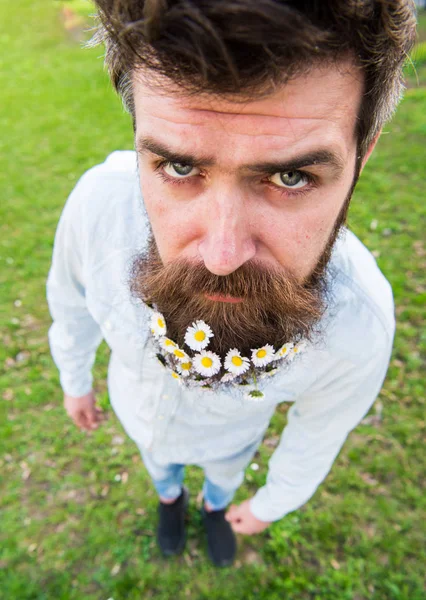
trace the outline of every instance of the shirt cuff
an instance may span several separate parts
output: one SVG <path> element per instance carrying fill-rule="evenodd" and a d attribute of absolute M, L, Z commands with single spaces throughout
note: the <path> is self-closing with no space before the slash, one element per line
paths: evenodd
<path fill-rule="evenodd" d="M 268 489 L 268 484 L 257 490 L 255 495 L 249 501 L 251 511 L 254 516 L 261 521 L 268 522 L 278 521 L 289 513 L 301 506 L 301 504 L 296 506 L 288 507 L 283 506 L 278 509 L 272 502 Z"/>
<path fill-rule="evenodd" d="M 79 377 L 78 379 L 73 375 L 62 373 L 61 372 L 60 377 L 61 386 L 64 393 L 72 397 L 78 398 L 83 396 L 87 394 L 92 391 L 93 387 L 93 377 L 91 373 L 90 373 L 84 378 Z"/>

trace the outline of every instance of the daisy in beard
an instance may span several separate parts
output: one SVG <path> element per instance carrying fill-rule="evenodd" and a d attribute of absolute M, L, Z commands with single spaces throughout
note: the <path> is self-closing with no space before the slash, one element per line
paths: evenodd
<path fill-rule="evenodd" d="M 204 350 L 208 346 L 210 339 L 214 335 L 211 329 L 204 321 L 198 320 L 199 321 L 193 322 L 192 326 L 188 327 L 185 336 L 184 340 L 186 345 L 193 350 L 197 351 Z"/>
<path fill-rule="evenodd" d="M 260 348 L 252 350 L 252 355 L 251 359 L 253 363 L 256 367 L 261 367 L 265 366 L 275 359 L 275 353 L 274 349 L 271 345 L 267 344 Z"/>
<path fill-rule="evenodd" d="M 173 353 L 174 349 L 178 348 L 177 344 L 170 339 L 166 337 L 165 337 L 161 339 L 160 340 L 160 345 L 165 351 L 169 353 Z"/>
<path fill-rule="evenodd" d="M 241 355 L 239 351 L 234 348 L 229 351 L 226 356 L 224 364 L 226 370 L 230 373 L 236 376 L 244 374 L 249 368 L 250 364 L 249 359 Z"/>
<path fill-rule="evenodd" d="M 301 353 L 305 350 L 307 346 L 307 342 L 302 340 L 293 346 L 289 354 L 289 359 L 292 360 L 296 355 Z"/>
<path fill-rule="evenodd" d="M 181 362 L 177 365 L 177 369 L 181 376 L 185 378 L 189 376 L 191 372 L 192 367 L 192 363 L 189 359 L 187 362 Z"/>
<path fill-rule="evenodd" d="M 167 330 L 165 320 L 162 314 L 158 312 L 154 312 L 151 317 L 151 321 L 150 323 L 151 327 L 151 331 L 153 335 L 157 339 L 166 335 Z"/>
<path fill-rule="evenodd" d="M 193 365 L 196 372 L 205 377 L 210 377 L 216 374 L 220 371 L 221 366 L 221 362 L 219 356 L 212 352 L 208 351 L 204 351 L 193 356 Z"/>
<path fill-rule="evenodd" d="M 285 343 L 277 352 L 275 358 L 277 359 L 281 359 L 286 357 L 290 352 L 293 348 L 294 344 L 290 342 L 289 343 Z"/>
<path fill-rule="evenodd" d="M 188 355 L 181 349 L 176 345 L 177 346 L 173 348 L 170 353 L 176 357 L 177 358 L 179 362 L 188 362 L 190 359 Z"/>

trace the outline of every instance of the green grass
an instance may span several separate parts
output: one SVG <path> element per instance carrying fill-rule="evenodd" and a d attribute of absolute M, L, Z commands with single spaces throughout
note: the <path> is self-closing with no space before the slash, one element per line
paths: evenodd
<path fill-rule="evenodd" d="M 377 256 L 380 266 L 393 285 L 397 305 L 398 327 L 392 361 L 385 386 L 367 419 L 350 436 L 329 477 L 306 506 L 277 523 L 259 536 L 241 538 L 238 561 L 234 569 L 217 571 L 207 561 L 202 540 L 202 528 L 194 501 L 190 504 L 189 543 L 183 557 L 168 561 L 161 559 L 154 540 L 156 498 L 135 446 L 126 438 L 108 403 L 105 380 L 108 349 L 102 345 L 96 368 L 97 392 L 109 417 L 102 429 L 89 435 L 78 432 L 64 413 L 57 372 L 51 361 L 46 336 L 49 321 L 44 290 L 56 224 L 64 201 L 80 174 L 115 149 L 132 148 L 132 128 L 102 69 L 101 50 L 81 50 L 73 32 L 65 33 L 59 17 L 60 2 L 23 0 L 18 4 L 0 3 L 0 93 L 1 97 L 0 176 L 0 280 L 1 374 L 0 465 L 1 469 L 0 598 L 7 600 L 168 599 L 367 600 L 419 600 L 424 597 L 424 459 L 422 447 L 425 423 L 425 331 L 426 269 L 424 188 L 426 117 L 426 89 L 411 87 L 394 121 L 387 128 L 362 178 L 353 201 L 350 222 L 355 232 Z M 286 404 L 274 417 L 257 459 L 261 469 L 249 472 L 236 500 L 249 497 L 264 481 L 273 446 L 286 421 Z M 194 498 L 202 481 L 199 470 L 189 468 L 188 483 Z M 116 481 L 115 475 L 127 473 L 127 483 Z"/>

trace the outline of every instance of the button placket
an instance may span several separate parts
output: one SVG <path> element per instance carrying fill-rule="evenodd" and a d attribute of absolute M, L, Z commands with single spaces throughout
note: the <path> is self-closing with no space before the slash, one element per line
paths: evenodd
<path fill-rule="evenodd" d="M 153 438 L 152 445 L 162 446 L 165 438 L 165 433 L 176 411 L 178 400 L 179 392 L 173 394 L 165 393 L 161 393 L 158 398 L 157 408 L 153 425 Z M 164 392 L 165 380 L 167 378 L 163 378 L 162 385 L 163 389 L 162 392 Z"/>

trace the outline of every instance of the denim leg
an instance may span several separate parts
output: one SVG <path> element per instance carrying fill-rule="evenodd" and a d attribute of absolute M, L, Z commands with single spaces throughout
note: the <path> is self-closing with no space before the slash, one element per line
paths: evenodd
<path fill-rule="evenodd" d="M 262 437 L 237 453 L 227 458 L 216 461 L 210 461 L 199 465 L 204 469 L 205 477 L 203 488 L 203 493 L 204 501 L 208 503 L 213 510 L 220 510 L 225 508 L 231 501 L 236 491 L 243 481 L 245 469 L 255 453 L 262 440 Z"/>
<path fill-rule="evenodd" d="M 162 464 L 155 462 L 150 453 L 139 447 L 144 464 L 152 480 L 154 486 L 159 496 L 164 499 L 168 500 L 172 500 L 178 497 L 182 490 L 182 485 L 184 477 L 184 465 L 171 463 L 167 464 Z"/>
<path fill-rule="evenodd" d="M 235 488 L 231 490 L 227 490 L 213 483 L 206 477 L 204 481 L 203 488 L 203 496 L 204 500 L 209 506 L 213 510 L 220 510 L 225 508 L 231 501 L 234 495 L 236 490 L 242 482 L 243 477 L 242 475 L 241 481 L 237 484 Z"/>

